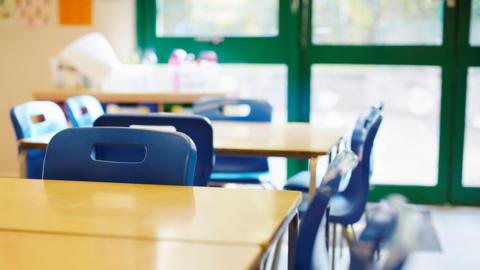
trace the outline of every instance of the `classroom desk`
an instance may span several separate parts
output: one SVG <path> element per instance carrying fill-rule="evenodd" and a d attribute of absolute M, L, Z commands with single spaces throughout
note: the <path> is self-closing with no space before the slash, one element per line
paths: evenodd
<path fill-rule="evenodd" d="M 264 123 L 213 121 L 214 146 L 216 153 L 225 154 L 266 156 L 276 156 L 309 159 L 310 180 L 309 193 L 310 199 L 313 195 L 317 186 L 316 171 L 318 157 L 324 155 L 328 154 L 332 146 L 338 144 L 345 133 L 345 129 L 327 128 L 320 128 L 307 123 Z M 46 135 L 46 136 L 20 140 L 19 145 L 20 171 L 21 177 L 25 177 L 26 173 L 25 154 L 25 149 L 46 149 L 49 141 L 53 135 Z"/>
<path fill-rule="evenodd" d="M 269 156 L 276 156 L 308 159 L 310 175 L 309 196 L 311 199 L 315 192 L 317 185 L 316 172 L 318 157 L 329 153 L 330 149 L 334 146 L 339 144 L 345 131 L 342 129 L 330 129 L 317 127 L 308 123 L 270 123 L 213 121 L 214 137 L 214 145 L 216 153 L 227 154 L 246 155 Z"/>
<path fill-rule="evenodd" d="M 281 236 L 289 231 L 289 255 L 294 254 L 294 244 L 296 240 L 298 228 L 298 215 L 297 208 L 301 200 L 301 194 L 297 192 L 262 190 L 250 190 L 198 187 L 128 184 L 49 180 L 0 179 L 0 231 L 10 230 L 20 232 L 27 232 L 111 238 L 124 238 L 142 240 L 172 241 L 221 245 L 250 246 L 261 248 L 263 262 Z M 290 257 L 289 264 L 293 261 Z"/>
<path fill-rule="evenodd" d="M 226 93 L 219 91 L 185 92 L 162 91 L 160 92 L 143 92 L 133 91 L 125 92 L 103 91 L 88 89 L 59 89 L 55 90 L 34 92 L 32 97 L 36 100 L 48 100 L 63 104 L 68 97 L 79 95 L 91 95 L 97 98 L 102 103 L 114 103 L 118 104 L 127 103 L 133 103 L 156 104 L 158 112 L 164 111 L 164 105 L 167 104 L 177 103 L 192 104 L 200 98 L 203 97 L 215 97 L 224 96 Z"/>
<path fill-rule="evenodd" d="M 187 269 L 214 270 L 233 269 L 231 270 L 257 269 L 260 262 L 262 251 L 260 247 L 254 246 L 211 244 L 136 239 L 128 238 L 118 238 L 83 236 L 76 235 L 7 231 L 0 231 L 0 269 L 32 270 L 77 269 L 96 269 L 100 270 L 107 269 L 117 270 L 144 269 L 173 269 L 183 270 Z"/>

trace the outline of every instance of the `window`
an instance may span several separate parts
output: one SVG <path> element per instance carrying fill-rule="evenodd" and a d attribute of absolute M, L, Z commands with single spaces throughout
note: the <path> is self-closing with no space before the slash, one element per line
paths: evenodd
<path fill-rule="evenodd" d="M 367 0 L 339 0 L 335 1 L 325 0 L 315 0 L 313 6 L 313 19 L 312 36 L 314 44 L 351 44 L 364 45 L 368 44 L 381 45 L 397 44 L 402 45 L 440 45 L 442 41 L 443 1 L 439 0 L 379 0 L 375 1 Z"/>
<path fill-rule="evenodd" d="M 279 34 L 278 25 L 279 3 L 277 0 L 236 0 L 222 1 L 200 0 L 157 0 L 157 10 L 156 33 L 157 37 L 214 37 L 237 36 L 275 36 Z"/>
<path fill-rule="evenodd" d="M 439 135 L 441 79 L 441 68 L 432 66 L 384 66 L 362 65 L 317 65 L 313 67 L 312 77 L 311 120 L 314 124 L 338 127 L 352 127 L 360 112 L 365 112 L 369 106 L 379 101 L 385 102 L 385 117 L 376 138 L 374 153 L 375 162 L 373 184 L 387 184 L 433 186 L 437 184 L 437 178 L 439 143 Z"/>
<path fill-rule="evenodd" d="M 463 179 L 462 183 L 464 186 L 475 187 L 480 187 L 480 169 L 479 165 L 480 141 L 480 67 L 469 68 L 468 77 L 467 102 L 465 124 L 464 158 L 463 161 Z"/>
<path fill-rule="evenodd" d="M 480 0 L 472 0 L 471 12 L 470 29 L 470 45 L 475 46 L 479 46 L 480 44 Z"/>

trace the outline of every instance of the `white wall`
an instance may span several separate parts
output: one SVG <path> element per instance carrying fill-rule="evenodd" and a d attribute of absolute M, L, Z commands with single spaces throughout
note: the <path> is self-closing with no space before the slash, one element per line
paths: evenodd
<path fill-rule="evenodd" d="M 127 59 L 129 55 L 135 48 L 135 0 L 94 0 L 94 11 L 93 26 L 59 26 L 57 17 L 57 0 L 51 0 L 51 14 L 49 26 L 30 28 L 19 26 L 0 26 L 0 176 L 18 176 L 18 167 L 16 147 L 14 132 L 9 117 L 9 111 L 12 106 L 32 99 L 32 92 L 52 88 L 48 63 L 48 58 L 58 53 L 63 47 L 76 38 L 88 32 L 97 31 L 104 33 L 121 59 Z"/>

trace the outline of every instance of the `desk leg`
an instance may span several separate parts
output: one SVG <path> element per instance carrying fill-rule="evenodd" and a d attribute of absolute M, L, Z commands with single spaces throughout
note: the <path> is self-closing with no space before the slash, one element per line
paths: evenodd
<path fill-rule="evenodd" d="M 296 244 L 298 236 L 299 222 L 299 216 L 298 211 L 293 218 L 289 225 L 288 238 L 288 270 L 292 270 L 295 269 L 295 262 Z"/>
<path fill-rule="evenodd" d="M 157 106 L 157 112 L 164 112 L 165 111 L 164 104 L 162 103 L 158 103 Z"/>
<path fill-rule="evenodd" d="M 309 161 L 309 165 L 310 179 L 309 191 L 308 196 L 309 200 L 312 200 L 314 196 L 317 184 L 316 174 L 317 168 L 317 162 L 318 158 L 316 157 L 311 157 Z"/>
<path fill-rule="evenodd" d="M 284 239 L 286 236 L 286 231 L 277 241 L 277 242 L 275 246 L 275 250 L 272 265 L 271 269 L 274 270 L 280 269 L 279 268 L 279 263 L 281 254 L 282 246 L 283 241 L 284 243 Z"/>
<path fill-rule="evenodd" d="M 26 150 L 20 147 L 19 154 L 19 164 L 20 174 L 19 172 L 20 178 L 27 178 L 27 166 L 26 161 L 27 157 Z"/>

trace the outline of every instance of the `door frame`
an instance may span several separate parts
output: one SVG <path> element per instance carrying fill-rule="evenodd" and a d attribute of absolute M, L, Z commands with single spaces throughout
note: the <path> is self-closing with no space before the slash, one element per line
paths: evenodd
<path fill-rule="evenodd" d="M 454 41 L 456 25 L 456 9 L 447 7 L 446 1 L 444 5 L 443 42 L 438 46 L 420 46 L 374 45 L 323 45 L 313 44 L 311 36 L 313 3 L 309 7 L 309 14 L 308 35 L 309 45 L 307 51 L 303 56 L 308 66 L 309 75 L 313 64 L 347 64 L 370 65 L 416 65 L 437 66 L 441 67 L 441 96 L 439 153 L 437 185 L 433 186 L 393 185 L 376 184 L 372 186 L 369 197 L 370 201 L 377 201 L 391 193 L 399 193 L 405 195 L 412 203 L 441 204 L 447 202 L 447 191 L 449 187 L 452 142 L 452 132 L 453 96 L 455 85 L 455 79 L 453 75 L 455 69 L 454 50 L 456 45 Z M 310 100 L 310 75 L 308 78 L 304 100 Z"/>
<path fill-rule="evenodd" d="M 471 10 L 473 0 L 468 1 L 457 1 L 458 9 L 458 29 L 456 57 L 457 63 L 455 100 L 454 107 L 455 108 L 454 119 L 452 156 L 451 167 L 452 167 L 451 186 L 449 190 L 449 200 L 452 204 L 473 205 L 480 205 L 480 187 L 464 187 L 462 184 L 464 139 L 465 131 L 467 97 L 468 67 L 480 67 L 480 47 L 476 46 L 470 46 L 469 41 Z"/>

